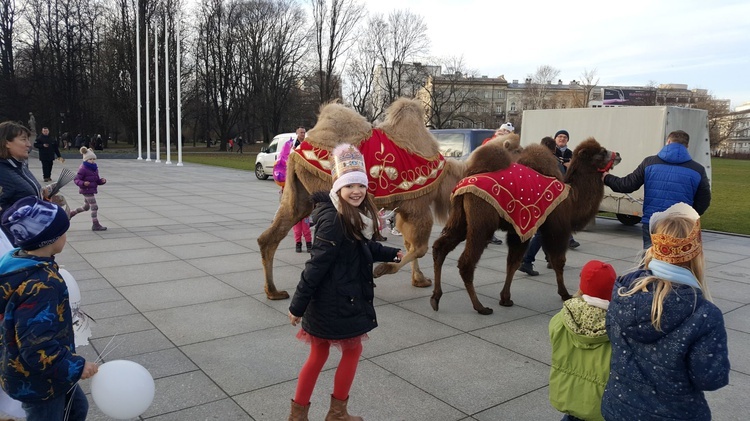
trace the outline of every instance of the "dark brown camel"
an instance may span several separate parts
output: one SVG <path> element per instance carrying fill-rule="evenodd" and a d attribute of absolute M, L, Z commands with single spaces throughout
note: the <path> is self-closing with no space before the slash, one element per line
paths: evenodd
<path fill-rule="evenodd" d="M 493 310 L 482 305 L 478 299 L 473 283 L 475 267 L 494 232 L 499 229 L 507 232 L 507 244 L 509 249 L 506 266 L 506 277 L 499 304 L 503 306 L 513 306 L 510 289 L 514 274 L 520 266 L 530 240 L 522 241 L 510 223 L 501 217 L 493 206 L 477 195 L 467 193 L 453 197 L 448 221 L 433 247 L 434 273 L 434 289 L 431 299 L 432 308 L 437 312 L 442 294 L 441 283 L 441 270 L 446 256 L 462 241 L 466 240 L 465 248 L 458 261 L 459 272 L 475 310 L 481 314 L 491 314 Z M 576 148 L 565 178 L 565 183 L 570 186 L 569 196 L 553 209 L 539 228 L 543 241 L 543 247 L 555 272 L 560 297 L 565 301 L 571 297 L 564 284 L 563 271 L 569 239 L 572 232 L 583 229 L 595 216 L 603 196 L 602 171 L 620 162 L 620 154 L 606 150 L 594 138 L 589 138 Z M 496 171 L 507 167 L 512 161 L 510 155 L 501 147 L 491 147 L 487 144 L 477 158 L 468 162 L 467 175 Z M 531 145 L 522 152 L 518 163 L 531 168 L 544 175 L 562 178 L 555 159 L 546 148 L 539 145 Z"/>

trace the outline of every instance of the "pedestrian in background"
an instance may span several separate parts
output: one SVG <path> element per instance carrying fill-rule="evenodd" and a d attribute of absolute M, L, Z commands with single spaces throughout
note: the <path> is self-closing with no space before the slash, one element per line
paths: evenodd
<path fill-rule="evenodd" d="M 59 149 L 59 144 L 57 139 L 49 135 L 49 130 L 47 127 L 43 127 L 40 135 L 36 139 L 34 146 L 38 151 L 39 159 L 42 165 L 43 181 L 48 182 L 52 181 L 51 174 L 54 160 L 57 159 L 64 162 Z"/>

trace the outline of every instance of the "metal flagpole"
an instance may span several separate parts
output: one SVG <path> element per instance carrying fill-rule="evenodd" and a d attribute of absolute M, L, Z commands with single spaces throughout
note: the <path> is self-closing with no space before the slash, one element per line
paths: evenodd
<path fill-rule="evenodd" d="M 166 23 L 166 17 L 165 15 L 164 34 L 164 43 L 165 65 L 165 79 L 166 125 L 166 137 L 165 141 L 166 145 L 166 160 L 165 164 L 170 165 L 172 164 L 171 159 L 171 150 L 170 127 L 170 100 L 169 77 L 168 42 L 168 26 Z"/>
<path fill-rule="evenodd" d="M 154 25 L 154 50 L 155 72 L 155 121 L 156 119 L 155 130 L 156 148 L 155 150 L 156 158 L 154 162 L 159 163 L 161 162 L 160 157 L 160 104 L 159 99 L 160 95 L 159 88 L 159 72 L 158 49 L 158 27 L 156 22 Z"/>
<path fill-rule="evenodd" d="M 181 12 L 176 23 L 176 30 L 175 34 L 176 38 L 176 54 L 177 58 L 176 67 L 176 90 L 177 96 L 176 100 L 177 110 L 177 136 L 178 158 L 177 166 L 183 166 L 182 157 L 182 116 L 181 111 L 182 107 L 181 100 L 181 60 L 180 53 L 181 55 L 180 44 L 180 30 Z"/>
<path fill-rule="evenodd" d="M 147 152 L 146 157 L 146 161 L 151 161 L 151 146 L 150 137 L 151 131 L 150 108 L 150 63 L 149 54 L 148 35 L 149 25 L 145 24 L 145 39 L 146 61 L 146 150 Z"/>
<path fill-rule="evenodd" d="M 137 105 L 138 125 L 137 123 L 138 131 L 137 139 L 138 145 L 138 160 L 142 160 L 142 109 L 141 98 L 142 94 L 141 89 L 141 78 L 140 39 L 140 28 L 139 24 L 140 20 L 139 5 L 136 1 L 136 39 L 137 47 L 136 45 L 137 59 Z"/>

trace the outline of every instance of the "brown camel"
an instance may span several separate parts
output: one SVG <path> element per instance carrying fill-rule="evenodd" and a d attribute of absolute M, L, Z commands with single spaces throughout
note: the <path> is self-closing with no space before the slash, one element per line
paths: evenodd
<path fill-rule="evenodd" d="M 475 267 L 494 232 L 499 229 L 507 232 L 507 244 L 509 249 L 506 265 L 506 277 L 499 301 L 500 306 L 513 306 L 510 289 L 514 274 L 520 266 L 534 229 L 524 234 L 523 238 L 517 233 L 514 225 L 502 217 L 495 206 L 483 198 L 470 192 L 454 196 L 448 220 L 440 236 L 433 245 L 435 279 L 431 305 L 436 312 L 442 295 L 441 282 L 441 271 L 446 255 L 462 241 L 466 240 L 465 248 L 458 261 L 459 272 L 475 310 L 481 314 L 491 314 L 493 310 L 482 305 L 478 299 L 473 283 Z M 565 301 L 571 297 L 564 284 L 563 274 L 569 238 L 572 232 L 583 229 L 595 216 L 603 196 L 602 172 L 619 163 L 620 159 L 619 153 L 611 152 L 604 148 L 593 138 L 589 138 L 576 148 L 565 177 L 565 182 L 569 189 L 568 195 L 543 218 L 539 220 L 544 249 L 555 272 L 560 297 Z M 512 162 L 510 155 L 502 148 L 487 144 L 475 161 L 468 161 L 467 175 L 480 174 L 507 168 Z M 523 150 L 518 162 L 542 174 L 562 179 L 556 160 L 544 146 L 532 145 Z"/>
<path fill-rule="evenodd" d="M 273 278 L 273 259 L 279 244 L 293 226 L 312 212 L 311 194 L 318 191 L 330 191 L 332 184 L 327 154 L 341 143 L 350 143 L 363 149 L 365 141 L 372 145 L 384 136 L 401 151 L 430 163 L 408 167 L 398 166 L 409 160 L 381 151 L 372 158 L 365 156 L 370 184 L 367 189 L 374 194 L 374 201 L 378 208 L 396 209 L 398 230 L 402 233 L 406 253 L 400 263 L 382 263 L 374 269 L 375 277 L 394 273 L 410 262 L 412 269 L 411 283 L 417 287 L 429 287 L 432 283 L 420 270 L 417 259 L 427 254 L 434 215 L 442 223 L 447 218 L 452 189 L 463 176 L 464 163 L 453 159 L 443 159 L 435 139 L 424 126 L 422 105 L 419 101 L 401 98 L 388 108 L 384 122 L 375 128 L 355 111 L 340 104 L 327 104 L 322 107 L 317 123 L 308 133 L 301 150 L 291 154 L 287 166 L 287 176 L 280 207 L 270 227 L 258 237 L 265 277 L 265 293 L 270 300 L 285 299 L 290 295 L 285 291 L 276 289 Z"/>

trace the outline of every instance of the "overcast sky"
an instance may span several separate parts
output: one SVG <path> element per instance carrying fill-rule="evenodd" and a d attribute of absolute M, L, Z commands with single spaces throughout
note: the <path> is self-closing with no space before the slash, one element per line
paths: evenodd
<path fill-rule="evenodd" d="M 386 14 L 397 9 L 408 9 L 424 18 L 431 43 L 430 57 L 463 56 L 466 66 L 490 77 L 504 75 L 509 82 L 515 79 L 522 81 L 541 65 L 549 65 L 561 71 L 560 76 L 564 83 L 580 79 L 584 70 L 596 69 L 600 85 L 644 86 L 651 82 L 687 84 L 689 89 L 706 89 L 717 98 L 731 99 L 732 108 L 750 100 L 750 0 L 711 0 L 632 0 L 628 2 L 606 2 L 591 0 L 546 1 L 450 0 L 365 0 L 369 12 Z"/>

